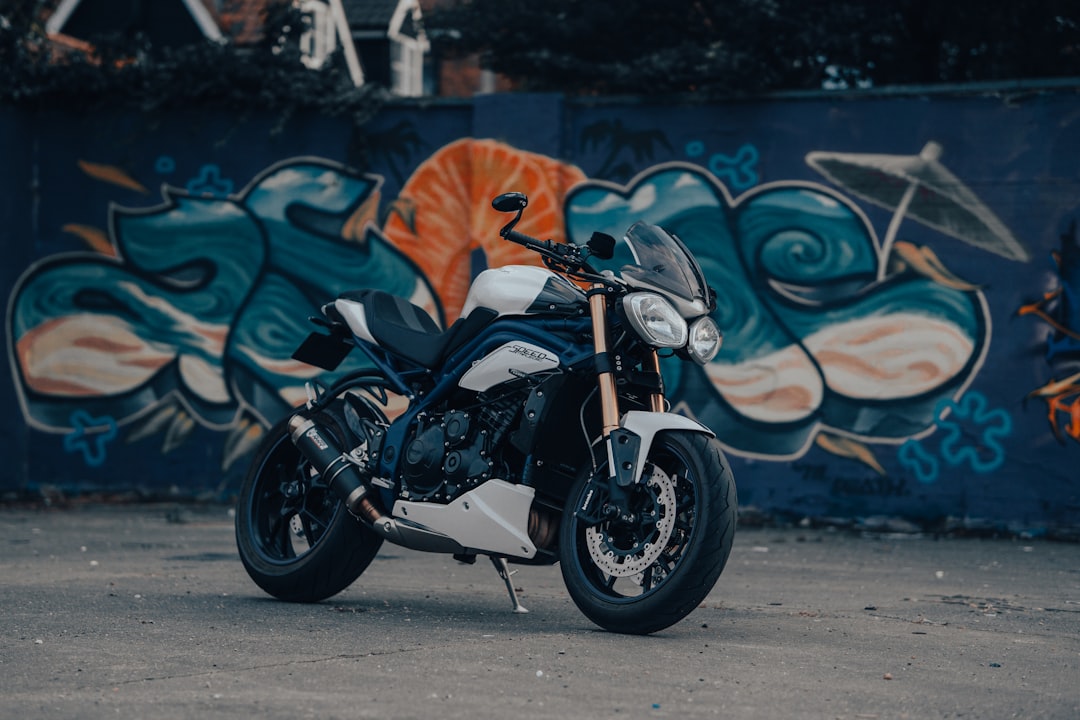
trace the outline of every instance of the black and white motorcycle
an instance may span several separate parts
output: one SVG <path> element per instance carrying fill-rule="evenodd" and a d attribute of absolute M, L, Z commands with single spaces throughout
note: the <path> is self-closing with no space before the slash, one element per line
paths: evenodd
<path fill-rule="evenodd" d="M 466 563 L 486 554 L 504 581 L 516 611 L 522 612 L 506 563 L 559 564 L 569 594 L 586 617 L 609 631 L 643 634 L 667 628 L 689 614 L 713 588 L 729 557 L 736 524 L 736 488 L 727 460 L 709 428 L 667 409 L 660 360 L 662 352 L 705 365 L 718 353 L 722 337 L 710 316 L 716 299 L 695 259 L 679 239 L 655 225 L 635 223 L 620 242 L 597 232 L 586 246 L 534 239 L 514 230 L 528 202 L 522 193 L 505 193 L 492 202 L 496 211 L 517 213 L 499 235 L 538 253 L 546 267 L 508 266 L 481 271 L 471 286 L 460 318 L 443 332 L 422 309 L 377 289 L 346 293 L 322 308 L 321 329 L 308 337 L 293 357 L 328 370 L 336 369 L 349 352 L 359 348 L 369 359 L 368 369 L 348 373 L 328 388 L 309 385 L 309 402 L 270 431 L 257 452 L 240 492 L 236 517 L 237 544 L 245 569 L 260 588 L 283 601 L 316 602 L 344 590 L 369 566 L 384 540 L 412 549 L 449 554 Z"/>

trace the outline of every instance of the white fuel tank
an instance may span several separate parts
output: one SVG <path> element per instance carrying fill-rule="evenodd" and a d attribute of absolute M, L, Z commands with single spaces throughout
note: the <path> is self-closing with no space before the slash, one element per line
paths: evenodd
<path fill-rule="evenodd" d="M 461 312 L 461 316 L 468 316 L 476 307 L 484 307 L 495 311 L 500 315 L 524 315 L 548 312 L 559 306 L 574 305 L 585 302 L 585 295 L 581 290 L 561 276 L 547 269 L 534 266 L 508 265 L 482 271 L 472 283 Z"/>

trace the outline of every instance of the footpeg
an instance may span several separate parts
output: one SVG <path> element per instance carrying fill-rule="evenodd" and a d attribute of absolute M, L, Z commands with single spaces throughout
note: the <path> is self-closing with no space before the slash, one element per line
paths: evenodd
<path fill-rule="evenodd" d="M 516 591 L 515 592 L 511 576 L 517 571 L 510 571 L 507 561 L 504 557 L 489 556 L 497 572 L 504 582 L 513 604 L 513 613 L 518 614 L 525 614 L 529 612 L 525 607 L 520 604 Z"/>

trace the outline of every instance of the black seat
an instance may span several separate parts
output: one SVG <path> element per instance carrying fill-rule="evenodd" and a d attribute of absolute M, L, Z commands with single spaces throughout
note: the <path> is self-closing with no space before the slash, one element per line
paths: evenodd
<path fill-rule="evenodd" d="M 368 330 L 379 345 L 397 355 L 428 368 L 435 368 L 444 357 L 470 338 L 497 315 L 494 311 L 484 308 L 477 308 L 466 318 L 460 318 L 445 331 L 441 331 L 433 319 L 421 308 L 402 298 L 380 290 L 369 289 L 342 293 L 341 298 L 363 304 Z"/>

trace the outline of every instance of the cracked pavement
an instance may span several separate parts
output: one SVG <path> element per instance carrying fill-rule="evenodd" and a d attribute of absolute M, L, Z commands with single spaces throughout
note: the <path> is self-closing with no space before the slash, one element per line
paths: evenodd
<path fill-rule="evenodd" d="M 368 571 L 346 591 L 322 604 L 296 605 L 272 600 L 251 583 L 238 560 L 228 507 L 156 505 L 77 505 L 68 509 L 0 509 L 4 553 L 0 559 L 0 717 L 309 718 L 638 718 L 1080 718 L 1080 545 L 1032 539 L 938 539 L 917 535 L 860 536 L 847 532 L 805 528 L 740 528 L 728 567 L 706 602 L 680 624 L 650 637 L 620 636 L 599 631 L 571 604 L 557 567 L 515 566 L 514 581 L 528 614 L 513 614 L 502 582 L 488 562 L 471 565 L 386 545 Z"/>

